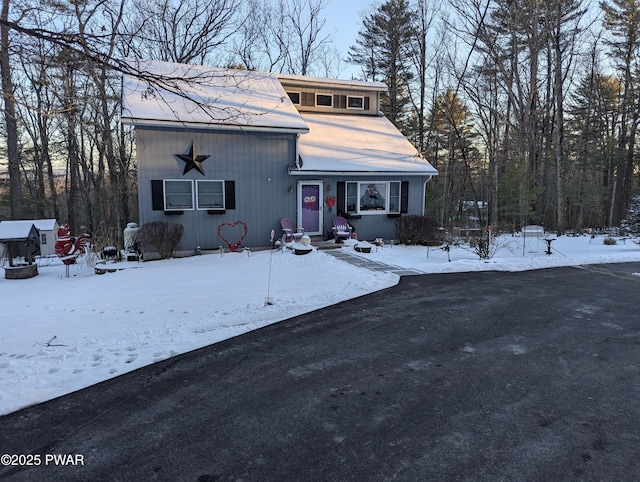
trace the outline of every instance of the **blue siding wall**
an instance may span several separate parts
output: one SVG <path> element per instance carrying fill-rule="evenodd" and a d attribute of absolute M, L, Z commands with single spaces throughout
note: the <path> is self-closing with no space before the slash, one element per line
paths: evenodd
<path fill-rule="evenodd" d="M 395 176 L 383 177 L 377 176 L 373 177 L 364 175 L 362 177 L 348 176 L 337 178 L 328 178 L 324 179 L 325 196 L 337 196 L 337 182 L 348 181 L 370 182 L 372 183 L 390 181 L 408 181 L 407 213 L 401 215 L 424 215 L 424 197 L 426 177 L 412 176 L 403 177 Z M 392 216 L 384 214 L 365 214 L 355 217 L 347 216 L 349 223 L 353 226 L 358 238 L 371 241 L 377 238 L 382 238 L 388 241 L 396 238 L 395 227 L 396 216 Z M 343 210 L 343 207 L 336 205 L 330 213 L 325 204 L 324 220 L 330 235 L 333 222 L 339 211 Z"/>
<path fill-rule="evenodd" d="M 245 222 L 249 231 L 241 246 L 253 247 L 269 245 L 270 229 L 276 229 L 276 236 L 280 235 L 279 219 L 284 216 L 295 218 L 296 199 L 295 184 L 288 174 L 288 166 L 294 163 L 296 134 L 229 131 L 187 131 L 180 129 L 144 127 L 137 126 L 136 131 L 137 141 L 140 223 L 161 220 L 179 223 L 186 227 L 181 249 L 190 250 L 199 246 L 203 249 L 213 249 L 226 244 L 217 236 L 218 226 L 222 223 Z M 228 210 L 223 214 L 208 214 L 206 210 L 186 210 L 181 215 L 167 215 L 163 210 L 153 210 L 150 181 L 163 179 L 222 180 L 235 182 L 235 209 Z M 175 154 L 188 154 L 193 140 L 198 155 L 210 156 L 202 163 L 205 176 L 194 169 L 183 175 L 185 162 L 177 158 Z M 222 232 L 229 238 L 235 237 L 236 230 L 225 227 Z M 234 243 L 238 239 L 228 239 Z"/>
<path fill-rule="evenodd" d="M 268 247 L 272 228 L 276 233 L 276 239 L 281 236 L 280 219 L 287 216 L 296 224 L 298 204 L 297 183 L 304 180 L 323 181 L 323 197 L 336 196 L 338 182 L 349 181 L 381 182 L 386 181 L 408 181 L 407 214 L 424 214 L 424 177 L 406 176 L 382 177 L 378 176 L 314 177 L 289 176 L 288 169 L 295 161 L 296 134 L 228 131 L 210 131 L 138 126 L 136 130 L 137 144 L 140 224 L 160 220 L 179 223 L 184 226 L 185 231 L 181 248 L 185 250 L 214 249 L 227 245 L 217 234 L 219 224 L 244 221 L 249 231 L 241 247 Z M 168 215 L 162 210 L 153 210 L 151 181 L 164 179 L 185 180 L 211 180 L 234 181 L 235 191 L 235 208 L 220 214 L 210 214 L 205 210 L 186 210 L 180 215 Z M 360 239 L 373 240 L 379 236 L 387 240 L 395 239 L 395 218 L 384 214 L 365 214 L 356 219 L 349 219 Z M 194 169 L 183 175 L 185 163 L 175 155 L 189 153 L 193 141 L 198 155 L 210 156 L 202 163 L 205 176 Z M 324 236 L 330 237 L 334 219 L 341 207 L 336 205 L 331 211 L 323 202 Z M 222 232 L 232 242 L 236 242 L 242 233 L 240 227 L 233 228 L 225 227 Z"/>

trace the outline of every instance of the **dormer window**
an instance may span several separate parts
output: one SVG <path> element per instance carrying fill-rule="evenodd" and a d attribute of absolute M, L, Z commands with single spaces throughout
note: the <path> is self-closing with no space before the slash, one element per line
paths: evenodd
<path fill-rule="evenodd" d="M 316 106 L 331 107 L 333 107 L 333 96 L 329 94 L 316 94 Z"/>
<path fill-rule="evenodd" d="M 364 109 L 364 97 L 362 96 L 347 96 L 347 108 L 350 109 L 358 109 L 360 110 Z"/>
<path fill-rule="evenodd" d="M 298 105 L 300 105 L 301 92 L 287 92 L 288 95 L 293 104 Z"/>

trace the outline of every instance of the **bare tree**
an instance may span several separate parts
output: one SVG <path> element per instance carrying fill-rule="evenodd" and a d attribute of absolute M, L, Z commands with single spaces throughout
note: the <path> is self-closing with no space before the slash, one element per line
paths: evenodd
<path fill-rule="evenodd" d="M 426 57 L 430 49 L 430 38 L 432 27 L 441 6 L 439 2 L 433 2 L 426 0 L 415 0 L 414 10 L 415 14 L 413 18 L 411 36 L 411 41 L 407 46 L 407 56 L 411 59 L 412 69 L 416 72 L 415 81 L 409 90 L 409 94 L 415 114 L 417 127 L 417 145 L 419 152 L 423 153 L 425 146 L 425 112 L 427 104 L 428 70 L 433 63 L 433 58 L 438 50 L 438 46 L 434 46 L 431 58 Z"/>
<path fill-rule="evenodd" d="M 3 0 L 0 16 L 0 72 L 3 96 L 7 151 L 10 188 L 10 211 L 11 219 L 20 219 L 22 215 L 22 193 L 18 146 L 18 131 L 12 74 L 11 49 L 9 21 L 10 0 Z"/>
<path fill-rule="evenodd" d="M 217 49 L 224 44 L 235 31 L 236 19 L 239 7 L 239 0 L 189 0 L 177 2 L 169 0 L 134 0 L 134 8 L 139 13 L 128 20 L 133 24 L 128 26 L 132 41 L 131 50 L 141 58 L 181 63 L 202 65 L 212 61 Z"/>
<path fill-rule="evenodd" d="M 12 154 L 10 195 L 15 208 L 12 217 L 21 217 L 23 199 L 22 178 L 39 205 L 31 215 L 43 214 L 46 192 L 52 198 L 52 211 L 56 218 L 66 216 L 74 232 L 83 225 L 94 230 L 99 224 L 117 237 L 124 223 L 130 221 L 131 195 L 135 195 L 135 180 L 130 176 L 132 153 L 131 140 L 119 123 L 121 76 L 125 74 L 142 79 L 157 91 L 168 90 L 187 98 L 185 77 L 148 71 L 145 64 L 123 58 L 122 52 L 134 53 L 129 30 L 125 30 L 123 22 L 129 7 L 126 0 L 97 0 L 88 2 L 44 3 L 37 7 L 27 5 L 24 15 L 9 16 L 9 0 L 4 0 L 5 16 L 0 16 L 0 25 L 6 44 L 0 55 L 5 54 L 2 73 L 5 98 L 5 127 L 9 149 Z M 63 193 L 59 203 L 50 145 L 52 139 L 59 139 L 59 152 L 53 156 L 66 161 Z M 195 49 L 184 51 L 204 53 L 212 44 L 199 37 L 203 33 L 199 31 Z M 25 143 L 25 167 L 21 178 L 17 152 L 21 142 Z M 21 62 L 10 65 L 13 48 L 20 50 Z M 207 78 L 194 71 L 194 82 L 208 82 Z M 21 84 L 13 85 L 12 75 L 20 75 Z M 18 131 L 20 118 L 25 126 L 24 137 Z M 224 2 L 227 6 L 236 4 L 236 0 Z M 21 101 L 25 108 L 17 110 Z"/>
<path fill-rule="evenodd" d="M 333 34 L 324 32 L 326 20 L 323 16 L 323 12 L 326 7 L 326 0 L 278 0 L 277 7 L 269 0 L 247 0 L 244 19 L 241 24 L 237 38 L 233 42 L 232 53 L 247 68 L 271 72 L 275 71 L 300 75 L 310 75 L 317 64 L 323 65 L 325 72 L 330 64 L 335 62 L 332 57 L 337 55 L 328 48 Z"/>
<path fill-rule="evenodd" d="M 292 73 L 303 75 L 308 75 L 312 64 L 316 56 L 329 41 L 332 35 L 322 33 L 326 21 L 322 16 L 322 12 L 326 6 L 326 0 L 303 0 L 290 0 L 286 16 L 286 20 L 292 30 L 292 37 L 295 47 L 289 49 L 287 57 L 288 61 L 288 70 Z"/>

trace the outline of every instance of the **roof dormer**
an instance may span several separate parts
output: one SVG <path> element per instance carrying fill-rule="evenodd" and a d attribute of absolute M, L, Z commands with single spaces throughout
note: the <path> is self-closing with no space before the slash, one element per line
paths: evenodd
<path fill-rule="evenodd" d="M 369 82 L 352 80 L 326 79 L 279 74 L 278 78 L 292 102 L 300 112 L 309 112 L 342 114 L 375 115 L 380 115 L 380 94 L 387 91 L 387 86 L 381 82 Z"/>

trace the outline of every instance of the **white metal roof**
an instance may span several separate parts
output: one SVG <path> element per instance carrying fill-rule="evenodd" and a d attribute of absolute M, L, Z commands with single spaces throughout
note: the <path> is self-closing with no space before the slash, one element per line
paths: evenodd
<path fill-rule="evenodd" d="M 131 61 L 148 81 L 141 80 L 137 77 L 125 76 L 123 80 L 122 111 L 122 123 L 136 125 L 174 125 L 198 128 L 215 127 L 220 128 L 306 132 L 307 127 L 275 74 L 153 61 Z"/>
<path fill-rule="evenodd" d="M 56 228 L 57 220 L 55 219 L 37 219 L 32 221 L 35 226 L 38 230 L 42 230 L 49 231 L 53 230 Z"/>
<path fill-rule="evenodd" d="M 297 169 L 290 169 L 292 175 L 323 174 L 348 174 L 389 175 L 393 174 L 430 176 L 437 175 L 437 171 L 428 161 L 424 159 L 407 139 L 386 117 L 378 116 L 321 114 L 303 113 L 302 117 L 310 129 L 309 133 L 300 136 L 298 145 L 301 164 Z"/>

